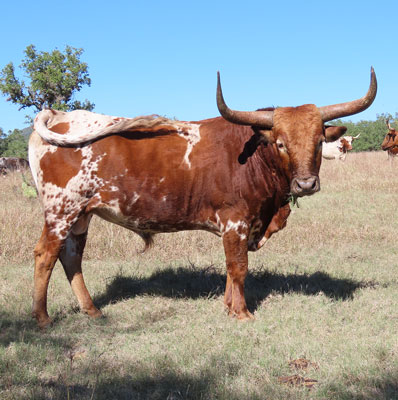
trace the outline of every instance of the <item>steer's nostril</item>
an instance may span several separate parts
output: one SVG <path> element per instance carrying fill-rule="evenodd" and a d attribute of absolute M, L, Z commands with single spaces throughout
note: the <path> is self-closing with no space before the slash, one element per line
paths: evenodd
<path fill-rule="evenodd" d="M 302 196 L 314 193 L 318 191 L 319 189 L 319 185 L 318 178 L 316 177 L 310 177 L 308 178 L 295 178 L 292 184 L 291 188 L 294 193 L 299 196 Z"/>
<path fill-rule="evenodd" d="M 315 179 L 313 178 L 307 178 L 309 179 L 297 180 L 298 185 L 304 190 L 308 190 L 313 188 L 315 184 Z"/>

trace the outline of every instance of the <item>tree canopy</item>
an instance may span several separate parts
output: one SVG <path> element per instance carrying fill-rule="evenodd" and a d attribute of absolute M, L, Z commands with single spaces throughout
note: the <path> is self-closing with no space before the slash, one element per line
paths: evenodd
<path fill-rule="evenodd" d="M 381 144 L 388 131 L 386 124 L 386 120 L 389 119 L 392 126 L 396 125 L 398 121 L 398 114 L 396 114 L 394 119 L 390 114 L 378 114 L 375 121 L 363 120 L 356 122 L 336 120 L 331 124 L 338 125 L 343 125 L 347 127 L 346 135 L 353 136 L 360 134 L 359 138 L 353 142 L 353 151 L 359 152 L 362 151 L 376 151 L 381 150 Z"/>
<path fill-rule="evenodd" d="M 12 62 L 6 65 L 0 72 L 0 90 L 4 95 L 8 96 L 7 100 L 19 106 L 19 110 L 32 107 L 38 112 L 45 108 L 51 108 L 66 111 L 77 109 L 85 109 L 90 111 L 94 108 L 94 104 L 86 100 L 83 103 L 74 99 L 74 94 L 82 89 L 84 85 L 90 86 L 91 82 L 88 72 L 88 65 L 80 60 L 83 50 L 74 48 L 66 45 L 64 53 L 57 49 L 50 52 L 38 51 L 34 45 L 30 45 L 24 50 L 25 56 L 20 66 L 24 76 L 29 80 L 25 81 L 20 79 L 15 75 L 15 68 Z"/>
<path fill-rule="evenodd" d="M 0 157 L 18 157 L 27 159 L 28 155 L 28 141 L 29 135 L 24 135 L 22 131 L 18 129 L 15 129 L 6 136 L 0 128 Z"/>

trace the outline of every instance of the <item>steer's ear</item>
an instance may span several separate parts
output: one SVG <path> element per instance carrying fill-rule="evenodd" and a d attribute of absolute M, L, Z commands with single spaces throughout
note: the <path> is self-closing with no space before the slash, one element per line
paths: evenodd
<path fill-rule="evenodd" d="M 325 126 L 325 134 L 326 142 L 331 142 L 335 141 L 341 137 L 347 130 L 348 129 L 344 126 Z"/>

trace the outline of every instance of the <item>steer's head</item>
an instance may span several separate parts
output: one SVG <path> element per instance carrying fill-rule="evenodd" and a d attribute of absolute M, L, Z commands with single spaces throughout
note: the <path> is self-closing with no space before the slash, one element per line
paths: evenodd
<path fill-rule="evenodd" d="M 350 137 L 342 137 L 340 140 L 340 144 L 339 149 L 342 153 L 346 153 L 351 150 L 352 150 L 352 144 L 351 146 L 352 140 L 350 140 Z"/>
<path fill-rule="evenodd" d="M 251 126 L 255 132 L 261 134 L 265 142 L 276 146 L 280 155 L 284 169 L 290 178 L 290 188 L 292 196 L 299 197 L 312 194 L 320 190 L 319 176 L 318 176 L 321 163 L 322 143 L 334 141 L 341 137 L 347 129 L 342 126 L 329 126 L 324 124 L 329 121 L 358 113 L 369 107 L 375 98 L 377 90 L 377 83 L 375 74 L 372 67 L 370 87 L 366 95 L 360 99 L 349 102 L 320 107 L 310 104 L 294 107 L 283 107 L 270 111 L 259 110 L 251 112 L 230 110 L 223 99 L 219 74 L 218 74 L 217 97 L 217 106 L 222 116 L 227 120 L 233 123 Z"/>
<path fill-rule="evenodd" d="M 383 141 L 381 146 L 384 151 L 389 150 L 393 148 L 398 146 L 398 135 L 395 129 L 391 127 L 388 118 L 386 121 L 387 128 L 388 126 L 388 131 Z"/>

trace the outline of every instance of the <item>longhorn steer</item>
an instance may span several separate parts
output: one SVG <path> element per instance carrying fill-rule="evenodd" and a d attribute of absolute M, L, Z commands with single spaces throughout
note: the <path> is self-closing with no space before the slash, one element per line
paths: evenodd
<path fill-rule="evenodd" d="M 333 142 L 324 143 L 322 147 L 322 157 L 329 160 L 336 159 L 340 160 L 345 161 L 346 157 L 348 151 L 352 150 L 352 143 L 355 139 L 359 138 L 360 134 L 354 137 L 352 136 L 344 136 Z"/>
<path fill-rule="evenodd" d="M 388 157 L 388 158 L 392 157 L 391 158 L 395 157 L 398 153 L 398 135 L 395 129 L 391 127 L 388 118 L 386 121 L 387 128 L 388 126 L 388 131 L 383 141 L 381 146 L 384 151 L 387 151 Z"/>
<path fill-rule="evenodd" d="M 205 230 L 222 237 L 226 258 L 227 278 L 224 302 L 230 314 L 240 319 L 253 318 L 247 308 L 244 295 L 244 283 L 248 268 L 248 252 L 260 249 L 271 235 L 284 227 L 290 211 L 288 198 L 310 195 L 320 190 L 319 174 L 322 142 L 335 140 L 344 133 L 345 128 L 325 126 L 326 121 L 360 112 L 371 105 L 376 95 L 377 87 L 376 77 L 372 68 L 370 87 L 365 97 L 355 101 L 318 108 L 312 104 L 265 111 L 245 112 L 231 110 L 225 105 L 218 76 L 217 102 L 221 117 L 195 122 L 181 122 L 158 117 L 118 118 L 81 111 L 67 113 L 49 110 L 42 111 L 37 115 L 29 147 L 30 164 L 44 210 L 45 222 L 41 237 L 35 248 L 35 260 L 33 314 L 42 328 L 50 322 L 47 312 L 47 288 L 55 262 L 59 258 L 82 310 L 94 318 L 102 313 L 95 307 L 84 283 L 81 264 L 89 223 L 93 214 L 134 231 L 143 238 L 147 247 L 151 244 L 153 235 L 160 232 L 172 232 L 184 230 Z"/>

